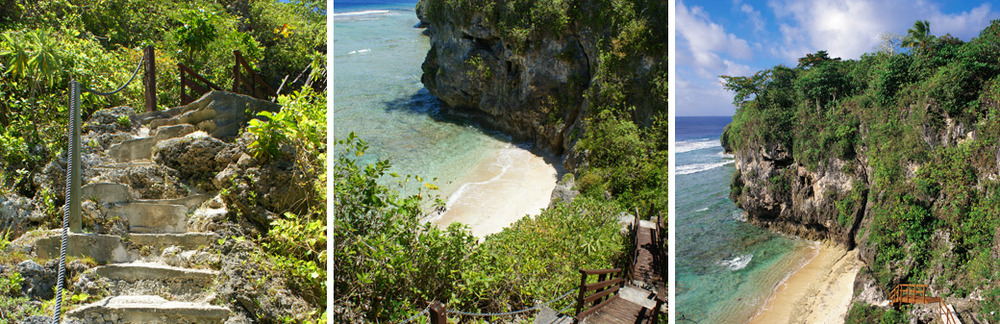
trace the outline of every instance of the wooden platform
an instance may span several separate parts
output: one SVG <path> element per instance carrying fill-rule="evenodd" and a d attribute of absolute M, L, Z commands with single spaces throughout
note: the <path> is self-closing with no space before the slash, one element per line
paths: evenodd
<path fill-rule="evenodd" d="M 616 296 L 608 305 L 602 308 L 586 319 L 587 323 L 631 324 L 638 323 L 647 323 L 650 321 L 648 312 L 651 310 L 646 310 L 641 306 L 632 302 Z"/>

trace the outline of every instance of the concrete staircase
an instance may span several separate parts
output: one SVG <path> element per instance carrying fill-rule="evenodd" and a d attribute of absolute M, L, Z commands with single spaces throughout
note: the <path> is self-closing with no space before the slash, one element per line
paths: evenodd
<path fill-rule="evenodd" d="M 192 188 L 187 196 L 173 199 L 137 199 L 135 192 L 127 183 L 98 182 L 84 185 L 81 189 L 83 200 L 91 200 L 103 207 L 105 219 L 117 219 L 127 224 L 127 235 L 72 234 L 68 238 L 68 256 L 93 258 L 100 266 L 90 269 L 69 285 L 84 283 L 96 288 L 104 298 L 81 306 L 70 307 L 65 317 L 80 320 L 87 323 L 223 323 L 232 313 L 227 307 L 210 304 L 215 298 L 214 287 L 219 276 L 219 256 L 205 249 L 217 238 L 214 233 L 190 232 L 190 217 L 197 213 L 225 212 L 220 202 Z M 184 124 L 139 129 L 137 137 L 111 146 L 106 152 L 105 163 L 91 169 L 100 173 L 138 166 L 153 165 L 152 156 L 153 148 L 161 141 L 195 132 L 195 126 Z M 39 258 L 59 258 L 60 235 L 50 235 L 36 241 L 35 250 Z"/>

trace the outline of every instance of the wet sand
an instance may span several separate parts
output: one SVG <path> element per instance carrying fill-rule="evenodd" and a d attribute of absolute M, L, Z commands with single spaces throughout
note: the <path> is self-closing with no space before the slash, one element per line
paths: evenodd
<path fill-rule="evenodd" d="M 556 184 L 558 172 L 555 166 L 548 163 L 544 157 L 523 148 L 512 146 L 492 153 L 471 171 L 465 178 L 460 181 L 461 185 L 447 198 L 447 209 L 443 214 L 432 216 L 428 220 L 443 229 L 453 222 L 460 222 L 470 226 L 473 235 L 480 238 L 498 232 L 527 215 L 535 215 L 548 206 L 552 191 Z"/>
<path fill-rule="evenodd" d="M 862 265 L 857 256 L 857 250 L 847 251 L 841 247 L 828 243 L 822 243 L 815 247 L 815 256 L 800 269 L 793 273 L 782 283 L 778 285 L 760 311 L 748 322 L 753 323 L 842 323 L 849 308 L 853 292 L 853 282 Z"/>

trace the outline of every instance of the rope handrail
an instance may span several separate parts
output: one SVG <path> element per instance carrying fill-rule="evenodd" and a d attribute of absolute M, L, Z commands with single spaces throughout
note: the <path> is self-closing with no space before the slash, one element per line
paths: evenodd
<path fill-rule="evenodd" d="M 102 92 L 91 89 L 86 87 L 81 87 L 86 91 L 96 94 L 105 96 L 114 94 L 120 92 L 132 82 L 140 69 L 142 68 L 142 64 L 144 60 L 144 56 L 141 56 L 136 68 L 132 75 L 127 82 L 117 89 L 110 92 Z"/>
<path fill-rule="evenodd" d="M 102 96 L 112 95 L 121 91 L 133 81 L 138 72 L 142 67 L 145 56 L 141 56 L 136 68 L 128 81 L 116 90 L 109 92 L 98 91 L 84 87 L 75 80 L 71 80 L 69 86 L 69 108 L 68 146 L 67 155 L 68 163 L 66 175 L 67 182 L 64 209 L 64 215 L 60 246 L 60 255 L 56 294 L 56 301 L 52 318 L 54 324 L 60 323 L 62 308 L 62 299 L 64 287 L 68 239 L 71 217 L 73 222 L 72 226 L 74 232 L 79 232 L 82 228 L 79 215 L 80 209 L 80 177 L 81 171 L 80 160 L 80 120 L 81 108 L 80 97 L 82 90 Z"/>
<path fill-rule="evenodd" d="M 430 306 L 426 307 L 420 312 L 403 321 L 399 322 L 399 324 L 404 324 L 410 322 L 419 317 L 429 312 L 430 310 Z"/>
<path fill-rule="evenodd" d="M 455 310 L 449 309 L 446 311 L 449 313 L 468 316 L 477 316 L 481 317 L 490 316 L 504 316 L 517 314 L 532 311 L 538 309 L 551 303 L 562 299 L 568 296 L 572 293 L 577 290 L 577 288 L 573 288 L 562 295 L 556 298 L 530 308 L 515 311 L 495 313 L 474 313 Z"/>
<path fill-rule="evenodd" d="M 62 300 L 65 277 L 67 248 L 71 214 L 73 210 L 71 200 L 71 198 L 78 198 L 73 196 L 74 180 L 74 175 L 79 174 L 79 166 L 74 163 L 74 157 L 79 156 L 78 147 L 73 140 L 79 130 L 77 119 L 79 115 L 79 110 L 80 86 L 75 80 L 70 83 L 69 95 L 70 103 L 70 120 L 68 132 L 68 136 L 71 140 L 68 146 L 67 155 L 68 159 L 66 177 L 66 202 L 64 202 L 64 213 L 60 247 L 60 255 L 56 294 L 56 303 L 54 308 L 53 323 L 58 324 L 61 318 L 62 306 Z"/>

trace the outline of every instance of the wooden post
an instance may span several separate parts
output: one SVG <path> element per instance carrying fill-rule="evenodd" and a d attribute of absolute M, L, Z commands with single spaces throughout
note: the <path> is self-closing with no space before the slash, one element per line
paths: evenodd
<path fill-rule="evenodd" d="M 240 93 L 238 89 L 240 82 L 240 64 L 239 59 L 241 55 L 238 50 L 233 50 L 234 58 L 233 77 L 234 79 L 232 89 L 232 93 Z"/>
<path fill-rule="evenodd" d="M 187 93 L 185 89 L 187 83 L 185 75 L 185 72 L 183 68 L 183 64 L 179 63 L 178 62 L 177 66 L 180 78 L 180 95 L 181 105 L 185 105 L 190 102 Z"/>
<path fill-rule="evenodd" d="M 430 321 L 431 324 L 447 324 L 446 308 L 443 304 L 438 301 L 434 301 L 429 305 Z"/>
<path fill-rule="evenodd" d="M 145 61 L 144 59 L 145 73 L 144 77 L 145 85 L 145 106 L 147 112 L 151 112 L 156 111 L 157 107 L 156 79 L 155 62 L 155 54 L 153 45 L 150 45 L 145 48 Z"/>
<path fill-rule="evenodd" d="M 580 270 L 581 276 L 581 280 L 579 288 L 579 292 L 577 300 L 576 310 L 575 314 L 574 319 L 574 324 L 578 323 L 578 319 L 575 316 L 578 316 L 582 311 L 584 295 L 585 293 L 584 288 L 586 284 L 587 274 L 582 269 Z"/>

